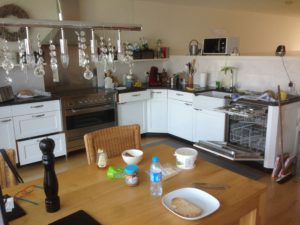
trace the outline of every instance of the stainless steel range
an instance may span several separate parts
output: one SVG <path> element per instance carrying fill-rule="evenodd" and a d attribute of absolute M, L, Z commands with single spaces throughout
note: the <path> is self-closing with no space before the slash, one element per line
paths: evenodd
<path fill-rule="evenodd" d="M 84 90 L 80 90 L 63 93 L 60 94 L 61 98 L 63 121 L 64 129 L 66 136 L 67 147 L 68 151 L 73 151 L 78 150 L 84 148 L 83 136 L 87 133 L 98 129 L 112 126 L 117 125 L 116 95 L 115 91 L 108 91 L 101 89 L 88 89 Z"/>

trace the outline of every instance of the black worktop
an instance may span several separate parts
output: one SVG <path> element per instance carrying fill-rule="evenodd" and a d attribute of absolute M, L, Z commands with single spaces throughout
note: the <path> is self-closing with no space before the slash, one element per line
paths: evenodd
<path fill-rule="evenodd" d="M 4 102 L 0 103 L 0 107 L 4 106 L 8 106 L 22 104 L 32 103 L 39 102 L 55 100 L 59 100 L 60 98 L 58 96 L 54 95 L 50 96 L 38 96 L 27 98 L 21 98 L 15 97 L 14 99 Z"/>

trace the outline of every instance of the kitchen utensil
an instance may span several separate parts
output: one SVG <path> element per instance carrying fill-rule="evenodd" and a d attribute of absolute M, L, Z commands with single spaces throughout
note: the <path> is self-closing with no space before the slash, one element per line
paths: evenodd
<path fill-rule="evenodd" d="M 224 184 L 220 184 L 208 183 L 204 183 L 196 182 L 198 183 L 193 183 L 193 187 L 201 189 L 204 188 L 213 189 L 220 190 L 224 190 L 228 188 L 229 188 L 229 186 Z"/>
<path fill-rule="evenodd" d="M 279 45 L 276 49 L 275 55 L 277 56 L 281 56 L 282 57 L 286 54 L 286 50 L 284 45 Z"/>
<path fill-rule="evenodd" d="M 191 40 L 189 44 L 189 51 L 190 55 L 198 55 L 200 51 L 199 46 L 199 42 L 196 40 Z"/>

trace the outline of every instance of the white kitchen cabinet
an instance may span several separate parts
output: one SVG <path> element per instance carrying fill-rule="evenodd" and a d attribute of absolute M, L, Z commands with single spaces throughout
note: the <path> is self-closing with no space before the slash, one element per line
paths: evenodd
<path fill-rule="evenodd" d="M 226 119 L 225 113 L 210 111 L 211 110 L 198 109 L 194 108 L 193 117 L 193 141 L 196 142 L 200 140 L 203 141 L 224 141 L 225 139 L 225 117 Z"/>
<path fill-rule="evenodd" d="M 181 101 L 169 98 L 168 101 L 168 133 L 190 141 L 194 140 L 193 139 L 193 120 L 192 116 L 193 114 L 193 110 L 192 103 L 188 102 Z"/>
<path fill-rule="evenodd" d="M 119 94 L 118 111 L 118 124 L 121 125 L 139 124 L 140 125 L 141 133 L 145 133 L 147 130 L 147 101 L 149 98 L 149 93 L 146 89 L 146 91 L 140 91 L 127 93 L 123 93 Z"/>
<path fill-rule="evenodd" d="M 15 131 L 16 139 L 20 139 L 32 137 L 36 136 L 41 135 L 58 132 L 61 132 L 62 130 L 61 114 L 60 111 L 53 111 L 49 112 L 43 112 L 36 114 L 32 114 L 20 116 L 16 116 L 13 118 Z"/>
<path fill-rule="evenodd" d="M 59 133 L 61 134 L 52 135 L 44 137 L 36 138 L 17 142 L 18 148 L 19 157 L 20 161 L 19 160 L 20 165 L 24 165 L 35 162 L 41 161 L 42 157 L 42 153 L 39 147 L 39 144 L 41 140 L 47 137 L 53 139 L 55 143 L 54 153 L 55 157 L 61 156 L 66 154 L 66 146 L 65 137 L 64 133 Z"/>
<path fill-rule="evenodd" d="M 14 131 L 13 125 L 13 121 L 11 117 L 7 117 L 5 118 L 1 118 L 0 121 L 0 148 L 8 149 L 9 148 L 16 150 L 16 145 Z"/>
<path fill-rule="evenodd" d="M 150 99 L 148 100 L 147 107 L 147 130 L 148 132 L 161 133 L 167 133 L 168 131 L 168 107 L 167 90 L 165 89 L 153 89 L 151 90 L 150 91 Z"/>

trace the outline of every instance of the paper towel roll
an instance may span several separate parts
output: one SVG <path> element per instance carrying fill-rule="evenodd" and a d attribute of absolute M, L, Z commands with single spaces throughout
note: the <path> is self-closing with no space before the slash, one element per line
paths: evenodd
<path fill-rule="evenodd" d="M 204 72 L 200 73 L 200 79 L 199 86 L 202 87 L 207 87 L 207 73 L 202 73 Z"/>

